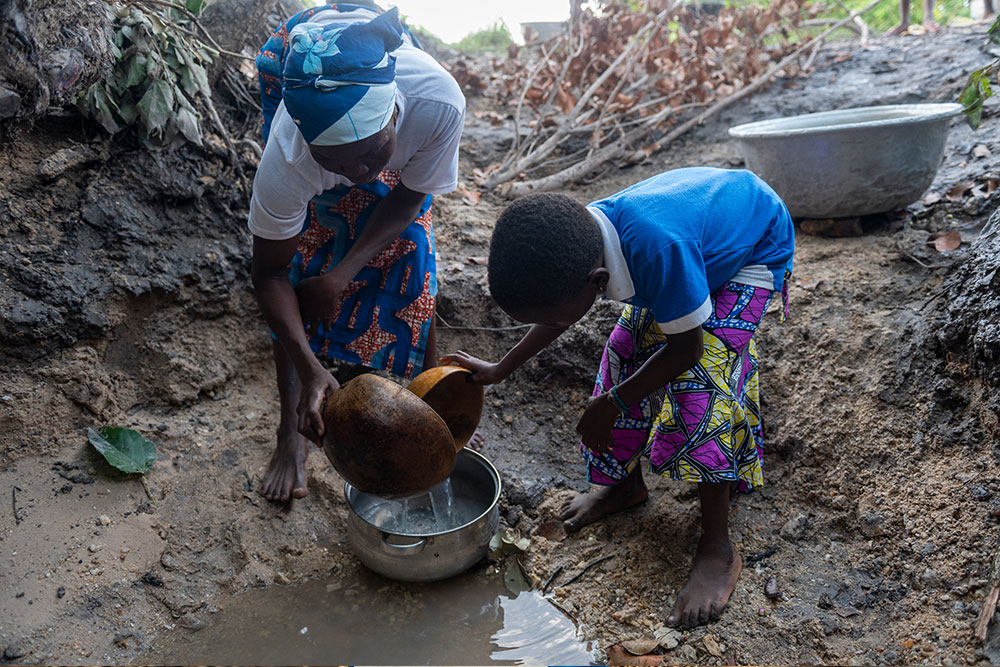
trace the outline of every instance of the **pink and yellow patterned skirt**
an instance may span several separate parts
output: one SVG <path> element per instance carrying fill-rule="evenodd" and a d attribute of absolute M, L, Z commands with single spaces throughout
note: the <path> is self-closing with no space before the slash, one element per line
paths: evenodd
<path fill-rule="evenodd" d="M 731 281 L 712 295 L 713 316 L 702 325 L 704 353 L 699 362 L 654 394 L 646 397 L 619 417 L 613 428 L 613 449 L 610 455 L 598 454 L 581 445 L 581 450 L 588 467 L 588 481 L 603 485 L 614 485 L 631 472 L 645 455 L 653 472 L 675 479 L 698 482 L 739 482 L 742 491 L 761 485 L 763 444 L 758 381 L 758 367 L 754 334 L 775 292 Z M 595 397 L 632 376 L 651 356 L 666 344 L 666 336 L 657 327 L 651 310 L 626 306 L 606 345 L 594 389 Z"/>

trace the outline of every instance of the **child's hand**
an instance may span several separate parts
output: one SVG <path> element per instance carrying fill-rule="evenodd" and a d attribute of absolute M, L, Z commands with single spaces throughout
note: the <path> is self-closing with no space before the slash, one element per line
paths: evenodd
<path fill-rule="evenodd" d="M 580 435 L 584 445 L 595 452 L 603 454 L 611 454 L 613 442 L 612 435 L 612 428 L 619 415 L 617 407 L 603 394 L 589 399 L 584 412 L 577 425 L 576 430 Z"/>
<path fill-rule="evenodd" d="M 506 376 L 502 374 L 499 368 L 499 364 L 488 362 L 472 356 L 462 351 L 458 351 L 441 357 L 440 362 L 447 364 L 456 364 L 472 372 L 471 379 L 478 384 L 488 385 L 498 383 L 504 380 Z"/>

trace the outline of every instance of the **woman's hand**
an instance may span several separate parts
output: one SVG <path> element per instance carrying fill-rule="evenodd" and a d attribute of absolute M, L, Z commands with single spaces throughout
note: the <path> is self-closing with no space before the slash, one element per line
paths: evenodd
<path fill-rule="evenodd" d="M 298 431 L 308 439 L 321 446 L 325 428 L 321 410 L 324 402 L 329 395 L 338 390 L 340 386 L 336 379 L 325 369 L 320 368 L 303 379 L 300 399 L 298 407 Z"/>
<path fill-rule="evenodd" d="M 618 409 L 608 398 L 606 393 L 590 398 L 576 428 L 584 445 L 593 451 L 603 454 L 611 454 L 613 442 L 612 435 L 612 428 L 620 413 Z"/>
<path fill-rule="evenodd" d="M 506 379 L 506 375 L 501 372 L 499 368 L 499 364 L 488 362 L 472 356 L 462 351 L 442 356 L 440 361 L 447 364 L 451 363 L 456 364 L 472 372 L 471 378 L 475 383 L 485 385 L 496 384 Z"/>
<path fill-rule="evenodd" d="M 325 330 L 329 330 L 332 326 L 339 309 L 342 298 L 350 280 L 341 278 L 334 269 L 324 274 L 302 280 L 298 285 L 296 289 L 302 321 L 306 326 L 308 337 L 316 334 L 320 326 Z"/>

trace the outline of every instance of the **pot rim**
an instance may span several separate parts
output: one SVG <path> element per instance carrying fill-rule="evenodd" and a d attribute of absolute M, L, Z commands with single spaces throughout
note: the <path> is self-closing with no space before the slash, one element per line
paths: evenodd
<path fill-rule="evenodd" d="M 950 118 L 960 113 L 963 108 L 961 104 L 953 103 L 927 103 L 925 104 L 905 104 L 858 107 L 775 118 L 743 124 L 729 128 L 728 132 L 731 137 L 738 139 L 777 138 L 834 133 L 846 130 L 867 129 L 927 123 Z M 852 122 L 835 122 L 841 118 L 863 115 L 867 112 L 873 115 L 895 111 L 904 112 L 908 115 L 892 118 L 878 118 L 871 120 L 856 120 Z M 833 124 L 802 128 L 792 128 L 784 127 L 791 121 L 797 121 L 802 119 L 829 120 Z"/>
<path fill-rule="evenodd" d="M 483 511 L 473 519 L 461 525 L 448 530 L 429 533 L 408 533 L 392 531 L 387 531 L 378 527 L 360 516 L 351 500 L 350 490 L 354 489 L 359 493 L 366 493 L 357 489 L 345 481 L 344 486 L 344 496 L 352 515 L 372 529 L 388 535 L 408 537 L 419 537 L 426 538 L 447 535 L 463 529 L 480 521 L 485 517 L 497 506 L 501 493 L 502 484 L 498 470 L 485 456 L 465 446 L 456 456 L 471 456 L 484 466 L 495 480 L 495 487 L 493 499 Z"/>

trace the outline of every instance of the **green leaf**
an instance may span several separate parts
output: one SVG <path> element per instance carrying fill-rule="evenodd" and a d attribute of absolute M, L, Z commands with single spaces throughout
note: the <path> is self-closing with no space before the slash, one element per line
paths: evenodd
<path fill-rule="evenodd" d="M 172 86 L 163 79 L 158 79 L 150 86 L 137 105 L 140 115 L 151 134 L 161 134 L 169 119 L 174 105 L 174 94 Z"/>
<path fill-rule="evenodd" d="M 184 4 L 187 10 L 196 16 L 200 14 L 207 4 L 206 0 L 185 0 Z"/>
<path fill-rule="evenodd" d="M 988 36 L 990 41 L 996 44 L 1000 45 L 1000 17 L 999 15 L 988 31 Z"/>
<path fill-rule="evenodd" d="M 515 558 L 510 564 L 506 570 L 504 576 L 504 584 L 508 591 L 516 595 L 522 592 L 531 590 L 532 586 L 524 572 L 519 560 Z"/>
<path fill-rule="evenodd" d="M 119 110 L 119 114 L 124 122 L 127 124 L 131 124 L 139 115 L 135 102 L 128 101 L 120 103 Z"/>
<path fill-rule="evenodd" d="M 93 109 L 97 119 L 104 128 L 111 134 L 116 133 L 120 128 L 116 121 L 110 107 L 112 103 L 102 86 L 98 85 L 94 89 Z"/>
<path fill-rule="evenodd" d="M 125 85 L 130 87 L 141 82 L 145 79 L 147 71 L 147 57 L 140 53 L 134 56 L 129 63 L 128 74 Z"/>
<path fill-rule="evenodd" d="M 197 145 L 201 146 L 202 143 L 200 130 L 198 124 L 197 118 L 193 112 L 186 108 L 180 108 L 177 112 L 175 119 L 178 128 L 183 136 L 189 141 Z"/>
<path fill-rule="evenodd" d="M 157 458 L 154 444 L 137 432 L 129 428 L 104 426 L 98 429 L 88 428 L 88 440 L 104 457 L 110 465 L 125 473 L 147 473 Z"/>

